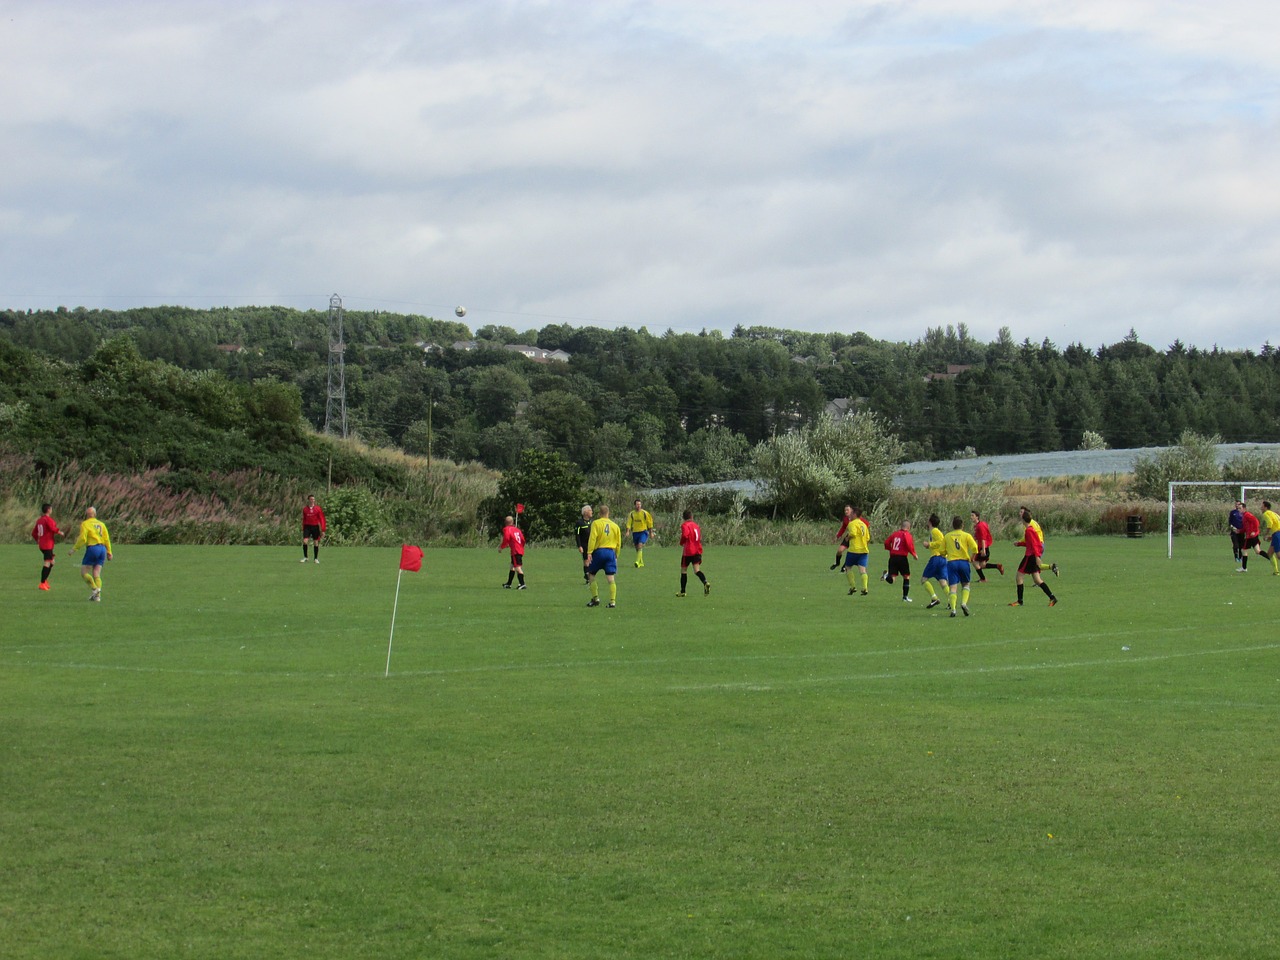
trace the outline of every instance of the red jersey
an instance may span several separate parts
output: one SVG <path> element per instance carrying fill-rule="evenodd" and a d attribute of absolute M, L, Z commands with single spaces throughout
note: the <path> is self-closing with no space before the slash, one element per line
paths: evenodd
<path fill-rule="evenodd" d="M 1249 511 L 1244 511 L 1242 515 L 1241 535 L 1246 538 L 1255 538 L 1259 536 L 1260 530 L 1260 524 L 1258 518 Z"/>
<path fill-rule="evenodd" d="M 978 546 L 979 550 L 988 549 L 993 543 L 993 539 L 988 524 L 984 521 L 980 520 L 975 523 L 973 533 L 974 538 Z"/>
<path fill-rule="evenodd" d="M 54 548 L 54 537 L 62 534 L 52 517 L 48 515 L 42 515 L 37 521 L 31 532 L 32 538 L 36 540 L 39 548 L 43 550 L 50 550 Z"/>
<path fill-rule="evenodd" d="M 498 549 L 500 551 L 509 547 L 513 557 L 524 555 L 525 535 L 519 527 L 513 525 L 505 526 L 502 532 L 502 539 Z"/>
<path fill-rule="evenodd" d="M 323 511 L 319 505 L 309 505 L 303 507 L 302 514 L 302 523 L 304 527 L 309 526 L 318 526 L 323 533 L 326 529 L 326 521 Z"/>
<path fill-rule="evenodd" d="M 683 557 L 699 555 L 703 552 L 701 531 L 699 526 L 696 522 L 689 520 L 682 523 L 680 534 L 680 542 L 683 548 Z"/>
<path fill-rule="evenodd" d="M 1025 555 L 1028 556 L 1040 557 L 1043 552 L 1043 543 L 1038 534 L 1034 526 L 1029 524 L 1024 531 L 1024 540 L 1016 541 L 1015 546 L 1025 546 Z"/>
<path fill-rule="evenodd" d="M 904 556 L 909 555 L 913 557 L 917 557 L 912 535 L 908 530 L 897 530 L 890 534 L 884 541 L 884 546 L 892 556 Z"/>
<path fill-rule="evenodd" d="M 842 540 L 845 536 L 849 525 L 853 518 L 851 515 L 843 518 L 841 525 L 836 535 L 835 540 L 837 541 Z"/>

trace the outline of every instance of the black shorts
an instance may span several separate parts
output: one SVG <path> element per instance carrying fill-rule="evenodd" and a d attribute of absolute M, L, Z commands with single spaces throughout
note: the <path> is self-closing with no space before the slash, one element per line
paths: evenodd
<path fill-rule="evenodd" d="M 990 559 L 989 548 L 984 547 L 979 549 L 975 558 L 978 562 L 985 563 Z"/>
<path fill-rule="evenodd" d="M 44 560 L 51 561 L 54 559 L 55 553 L 52 548 L 41 548 L 41 550 Z"/>
<path fill-rule="evenodd" d="M 512 553 L 511 558 L 511 566 L 514 567 L 522 566 L 523 558 L 523 554 Z"/>
<path fill-rule="evenodd" d="M 1256 536 L 1245 538 L 1243 545 L 1243 549 L 1251 549 L 1259 546 L 1261 540 Z"/>
<path fill-rule="evenodd" d="M 1019 566 L 1019 572 L 1030 575 L 1038 573 L 1041 568 L 1037 557 L 1028 555 L 1024 557 Z"/>
<path fill-rule="evenodd" d="M 701 565 L 703 555 L 700 553 L 690 555 L 684 555 L 681 559 L 681 566 L 682 570 L 686 569 L 689 565 Z"/>
<path fill-rule="evenodd" d="M 888 563 L 888 574 L 891 578 L 900 576 L 910 578 L 910 569 L 909 558 L 905 555 L 890 555 Z"/>
<path fill-rule="evenodd" d="M 303 525 L 303 539 L 318 540 L 322 537 L 322 532 L 319 525 Z"/>

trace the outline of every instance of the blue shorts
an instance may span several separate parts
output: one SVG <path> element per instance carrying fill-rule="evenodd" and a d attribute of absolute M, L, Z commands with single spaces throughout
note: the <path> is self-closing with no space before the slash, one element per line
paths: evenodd
<path fill-rule="evenodd" d="M 593 575 L 602 571 L 608 575 L 615 575 L 617 571 L 616 551 L 611 548 L 599 548 L 592 553 L 588 572 Z"/>
<path fill-rule="evenodd" d="M 854 553 L 850 551 L 846 553 L 843 565 L 846 570 L 854 565 L 864 568 L 868 567 L 869 554 L 865 553 Z"/>
<path fill-rule="evenodd" d="M 638 546 L 644 545 L 649 540 L 649 530 L 637 531 L 632 534 L 633 545 Z"/>
<path fill-rule="evenodd" d="M 100 566 L 106 563 L 107 553 L 105 545 L 101 544 L 86 546 L 82 566 Z"/>
<path fill-rule="evenodd" d="M 971 580 L 971 568 L 969 560 L 952 560 L 947 562 L 946 569 L 946 578 L 949 585 L 969 584 Z"/>
<path fill-rule="evenodd" d="M 1277 531 L 1271 535 L 1270 542 L 1270 550 L 1273 552 L 1280 552 L 1280 531 Z"/>
<path fill-rule="evenodd" d="M 923 573 L 923 579 L 928 580 L 945 580 L 947 577 L 947 562 L 944 556 L 931 556 L 927 563 Z"/>

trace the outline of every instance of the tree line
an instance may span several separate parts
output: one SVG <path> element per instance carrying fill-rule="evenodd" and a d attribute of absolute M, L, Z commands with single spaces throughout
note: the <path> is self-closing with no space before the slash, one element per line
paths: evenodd
<path fill-rule="evenodd" d="M 459 320 L 377 311 L 345 313 L 345 377 L 349 428 L 368 444 L 400 447 L 408 452 L 511 469 L 525 450 L 558 453 L 596 481 L 661 485 L 733 479 L 750 473 L 757 444 L 816 425 L 834 400 L 839 410 L 872 414 L 899 442 L 902 459 L 944 459 L 963 451 L 983 455 L 1073 449 L 1099 436 L 1112 448 L 1174 444 L 1187 429 L 1231 441 L 1280 441 L 1280 356 L 1267 342 L 1256 352 L 1142 344 L 1132 331 L 1114 344 L 1095 347 L 1014 341 L 1006 327 L 992 343 L 978 342 L 963 326 L 931 329 L 913 342 L 879 341 L 863 333 L 814 333 L 759 326 L 686 334 L 552 324 L 524 331 L 493 325 L 473 330 Z M 180 381 L 187 403 L 221 404 L 243 419 L 229 425 L 256 443 L 255 429 L 280 443 L 289 443 L 288 414 L 322 427 L 328 395 L 328 313 L 276 307 L 158 308 L 0 312 L 0 338 L 44 357 L 84 366 L 115 338 L 127 338 L 140 361 L 157 361 L 204 380 Z M 570 353 L 569 361 L 538 363 L 502 347 L 523 344 Z M 475 349 L 454 349 L 456 341 L 476 341 Z M 238 404 L 218 400 L 219 394 L 242 398 Z"/>

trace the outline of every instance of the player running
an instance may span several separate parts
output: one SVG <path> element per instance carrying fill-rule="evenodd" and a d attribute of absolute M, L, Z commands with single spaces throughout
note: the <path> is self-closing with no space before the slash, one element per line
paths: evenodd
<path fill-rule="evenodd" d="M 43 555 L 43 563 L 41 571 L 41 577 L 38 589 L 44 591 L 51 590 L 48 581 L 54 565 L 54 549 L 55 537 L 66 535 L 60 530 L 51 515 L 51 504 L 46 503 L 41 506 L 42 512 L 31 532 L 32 538 L 36 540 L 37 544 Z"/>
<path fill-rule="evenodd" d="M 861 595 L 868 596 L 869 577 L 868 573 L 870 534 L 869 527 L 861 510 L 851 507 L 853 515 L 848 524 L 846 541 L 848 545 L 843 567 L 849 586 L 848 595 L 856 595 L 858 584 L 856 570 L 860 572 Z"/>
<path fill-rule="evenodd" d="M 112 559 L 111 541 L 106 525 L 97 519 L 96 509 L 90 506 L 86 511 L 86 517 L 81 525 L 78 537 L 72 548 L 72 554 L 83 545 L 85 550 L 82 566 L 82 579 L 92 588 L 88 600 L 100 603 L 102 586 L 101 573 L 104 563 Z"/>
<path fill-rule="evenodd" d="M 676 596 L 682 598 L 686 596 L 686 591 L 689 566 L 693 567 L 695 576 L 703 583 L 704 595 L 709 595 L 711 587 L 701 569 L 703 554 L 703 545 L 700 527 L 693 519 L 693 512 L 685 509 L 680 534 L 680 543 L 682 547 L 680 589 Z"/>
<path fill-rule="evenodd" d="M 1273 510 L 1271 501 L 1262 501 L 1264 511 L 1262 522 L 1265 528 L 1263 532 L 1265 538 L 1268 542 L 1268 550 L 1259 550 L 1260 555 L 1268 559 L 1273 567 L 1273 575 L 1280 576 L 1280 514 Z"/>
<path fill-rule="evenodd" d="M 628 515 L 627 530 L 631 535 L 636 555 L 634 566 L 639 569 L 644 567 L 643 551 L 645 545 L 650 538 L 651 532 L 656 538 L 656 526 L 652 514 L 643 508 L 641 499 L 635 499 L 634 504 L 634 510 Z"/>
<path fill-rule="evenodd" d="M 1008 606 L 1022 606 L 1024 602 L 1024 577 L 1030 575 L 1033 581 L 1049 597 L 1049 606 L 1054 607 L 1058 600 L 1041 576 L 1040 558 L 1043 552 L 1043 543 L 1038 525 L 1031 516 L 1029 510 L 1024 507 L 1021 512 L 1027 525 L 1022 540 L 1016 542 L 1014 546 L 1022 546 L 1025 550 L 1025 555 L 1019 566 L 1016 578 L 1017 599 Z"/>
<path fill-rule="evenodd" d="M 967 605 L 971 587 L 971 559 L 978 554 L 978 545 L 973 536 L 963 529 L 962 517 L 954 516 L 952 522 L 952 531 L 946 535 L 947 578 L 949 587 L 950 618 L 955 618 L 958 599 L 960 608 L 966 617 L 971 615 Z M 962 587 L 962 593 L 957 597 L 957 593 Z"/>
<path fill-rule="evenodd" d="M 1240 501 L 1239 505 L 1241 510 L 1241 528 L 1242 548 L 1240 572 L 1247 572 L 1248 559 L 1251 551 L 1260 553 L 1260 526 L 1258 518 L 1248 510 L 1246 501 Z"/>
<path fill-rule="evenodd" d="M 903 519 L 898 529 L 889 535 L 884 542 L 885 549 L 890 553 L 887 571 L 880 578 L 891 585 L 897 577 L 902 576 L 902 601 L 909 603 L 913 602 L 909 596 L 910 584 L 910 564 L 907 556 L 917 557 L 916 551 L 911 533 L 909 520 Z"/>
<path fill-rule="evenodd" d="M 853 507 L 847 504 L 843 510 L 841 525 L 834 539 L 837 545 L 835 559 L 829 570 L 834 571 L 840 569 L 843 557 L 849 546 L 847 535 L 848 527 L 854 515 Z"/>
<path fill-rule="evenodd" d="M 948 592 L 949 588 L 946 582 L 946 549 L 944 537 L 939 527 L 940 519 L 936 513 L 929 516 L 930 538 L 928 545 L 930 556 L 923 573 L 924 585 L 931 598 L 925 609 L 931 609 L 939 605 L 941 601 L 934 586 L 934 580 L 938 582 L 944 594 Z"/>
<path fill-rule="evenodd" d="M 987 582 L 983 571 L 989 566 L 994 566 L 1003 577 L 1004 571 L 1003 564 L 991 564 L 990 559 L 990 548 L 993 544 L 993 538 L 988 524 L 982 520 L 978 511 L 974 510 L 971 514 L 973 525 L 973 537 L 978 547 L 978 552 L 974 564 L 980 582 Z"/>

